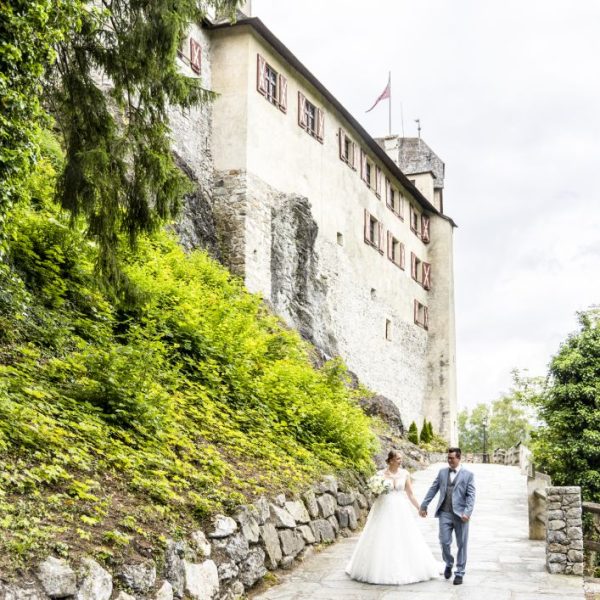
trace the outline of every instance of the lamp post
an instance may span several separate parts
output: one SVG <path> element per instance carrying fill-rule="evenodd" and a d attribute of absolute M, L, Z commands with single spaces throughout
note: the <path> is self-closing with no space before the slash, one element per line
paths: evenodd
<path fill-rule="evenodd" d="M 485 463 L 489 463 L 489 459 L 487 453 L 487 436 L 488 418 L 489 417 L 485 416 L 482 422 L 483 432 L 483 451 L 482 462 Z"/>

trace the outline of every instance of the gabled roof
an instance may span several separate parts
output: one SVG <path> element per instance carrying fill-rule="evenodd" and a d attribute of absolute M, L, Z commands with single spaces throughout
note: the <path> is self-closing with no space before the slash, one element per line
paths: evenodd
<path fill-rule="evenodd" d="M 304 65 L 264 24 L 258 17 L 243 17 L 234 23 L 226 22 L 215 23 L 205 20 L 206 27 L 210 30 L 220 30 L 238 28 L 244 26 L 248 26 L 260 36 L 293 68 L 309 82 L 327 101 L 331 103 L 342 117 L 346 120 L 359 136 L 364 144 L 380 161 L 402 184 L 425 209 L 447 220 L 456 228 L 456 225 L 453 220 L 436 209 L 427 199 L 409 180 L 396 164 L 349 112 Z"/>

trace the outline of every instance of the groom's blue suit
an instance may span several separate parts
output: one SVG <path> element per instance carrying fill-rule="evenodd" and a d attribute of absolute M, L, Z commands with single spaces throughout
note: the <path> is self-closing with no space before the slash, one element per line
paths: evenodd
<path fill-rule="evenodd" d="M 453 480 L 453 489 L 451 495 L 447 495 L 450 478 L 450 468 L 441 469 L 421 504 L 421 510 L 426 511 L 429 504 L 439 491 L 439 500 L 435 515 L 439 520 L 439 537 L 444 561 L 447 567 L 452 568 L 454 559 L 451 553 L 452 531 L 455 532 L 458 548 L 455 575 L 464 576 L 467 556 L 468 528 L 469 522 L 463 522 L 462 516 L 470 517 L 473 511 L 475 499 L 474 474 L 461 466 Z"/>

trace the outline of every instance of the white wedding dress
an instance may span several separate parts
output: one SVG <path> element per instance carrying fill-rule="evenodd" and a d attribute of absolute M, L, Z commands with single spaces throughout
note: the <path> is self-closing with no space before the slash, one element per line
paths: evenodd
<path fill-rule="evenodd" d="M 381 494 L 375 501 L 368 516 L 366 524 L 357 544 L 352 557 L 346 568 L 346 573 L 355 580 L 376 584 L 402 585 L 436 578 L 442 570 L 441 564 L 435 560 L 416 523 L 417 515 L 416 509 L 412 506 L 404 490 L 406 481 L 409 474 L 405 469 L 399 469 L 395 476 L 380 470 L 379 474 L 392 481 L 393 487 L 392 491 Z"/>

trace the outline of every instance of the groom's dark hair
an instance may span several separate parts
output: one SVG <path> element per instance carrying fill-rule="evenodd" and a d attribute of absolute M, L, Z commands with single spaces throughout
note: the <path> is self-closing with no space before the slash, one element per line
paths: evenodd
<path fill-rule="evenodd" d="M 447 452 L 449 453 L 447 454 L 454 453 L 455 453 L 457 458 L 461 458 L 461 449 L 458 447 L 450 447 Z"/>

